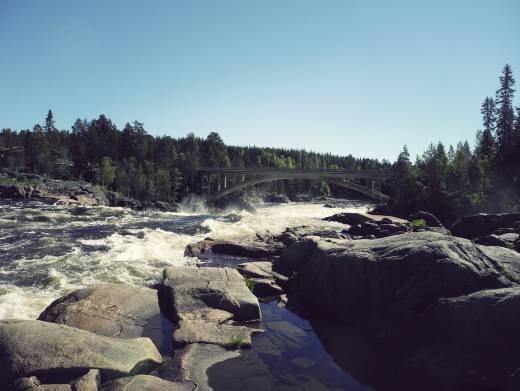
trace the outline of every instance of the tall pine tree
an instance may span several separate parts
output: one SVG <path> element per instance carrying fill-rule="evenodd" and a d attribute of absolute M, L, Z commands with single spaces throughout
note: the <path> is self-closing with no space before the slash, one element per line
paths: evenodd
<path fill-rule="evenodd" d="M 496 122 L 495 111 L 495 103 L 493 99 L 488 96 L 484 101 L 481 108 L 483 130 L 479 133 L 477 150 L 481 160 L 489 160 L 493 158 L 495 146 L 495 139 L 494 135 Z"/>
<path fill-rule="evenodd" d="M 497 156 L 499 164 L 504 167 L 508 166 L 510 162 L 513 145 L 512 146 L 514 113 L 512 103 L 515 90 L 513 89 L 515 82 L 511 68 L 507 63 L 503 69 L 502 76 L 500 76 L 500 87 L 496 93 L 496 112 Z"/>

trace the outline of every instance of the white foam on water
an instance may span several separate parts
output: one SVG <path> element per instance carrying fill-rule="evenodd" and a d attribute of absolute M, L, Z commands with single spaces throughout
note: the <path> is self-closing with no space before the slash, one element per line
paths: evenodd
<path fill-rule="evenodd" d="M 61 255 L 48 255 L 38 258 L 14 259 L 16 248 L 7 244 L 3 248 L 4 254 L 13 255 L 13 260 L 0 264 L 0 318 L 35 319 L 42 310 L 54 300 L 74 290 L 96 283 L 123 283 L 139 285 L 151 284 L 160 280 L 164 266 L 195 264 L 197 259 L 183 256 L 186 245 L 201 240 L 208 235 L 216 239 L 238 240 L 268 231 L 276 235 L 288 227 L 301 225 L 341 227 L 338 223 L 321 221 L 325 217 L 337 213 L 349 211 L 367 211 L 367 204 L 354 205 L 344 208 L 324 208 L 322 204 L 294 203 L 258 207 L 257 213 L 239 212 L 241 219 L 235 223 L 220 217 L 208 218 L 201 224 L 211 232 L 193 235 L 172 232 L 157 228 L 147 228 L 145 224 L 159 221 L 175 223 L 175 219 L 194 217 L 207 214 L 208 210 L 195 199 L 191 201 L 181 213 L 146 212 L 140 213 L 110 208 L 92 209 L 92 217 L 78 216 L 72 217 L 63 210 L 40 212 L 49 217 L 51 221 L 25 221 L 24 232 L 39 232 L 39 227 L 48 227 L 59 219 L 65 230 L 105 223 L 117 228 L 138 223 L 146 228 L 139 229 L 127 229 L 125 234 L 115 233 L 99 239 L 81 239 L 69 244 L 66 239 L 58 236 L 46 241 L 40 240 L 46 246 L 68 245 L 71 250 Z M 38 212 L 31 210 L 29 215 Z M 57 218 L 52 217 L 55 212 Z"/>
<path fill-rule="evenodd" d="M 365 212 L 370 209 L 370 205 L 365 203 L 361 204 L 352 204 L 351 206 L 336 208 L 325 208 L 323 204 L 311 203 L 287 203 L 267 206 L 258 209 L 256 213 L 251 213 L 244 211 L 240 212 L 241 217 L 240 221 L 232 223 L 212 218 L 206 220 L 202 225 L 210 230 L 209 236 L 215 239 L 239 240 L 244 238 L 253 237 L 257 233 L 261 233 L 269 232 L 274 235 L 279 234 L 289 227 L 294 227 L 304 225 L 316 227 L 340 227 L 345 228 L 340 223 L 323 221 L 323 218 L 330 216 L 337 213 L 350 212 Z"/>

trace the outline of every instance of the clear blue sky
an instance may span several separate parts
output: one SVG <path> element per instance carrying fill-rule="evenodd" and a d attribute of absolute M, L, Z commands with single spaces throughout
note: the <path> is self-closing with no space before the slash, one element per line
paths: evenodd
<path fill-rule="evenodd" d="M 76 117 L 91 119 L 104 112 L 121 128 L 127 121 L 140 120 L 151 134 L 185 135 L 189 131 L 204 137 L 211 131 L 218 131 L 228 144 L 291 147 L 341 154 L 394 159 L 406 142 L 413 156 L 421 151 L 432 141 L 441 140 L 448 144 L 467 139 L 473 143 L 475 130 L 480 126 L 480 102 L 487 95 L 493 95 L 498 86 L 498 77 L 504 63 L 510 63 L 520 84 L 520 0 L 408 1 L 336 0 L 188 0 L 140 1 L 0 0 L 0 127 L 23 129 L 42 121 L 49 107 L 53 110 L 58 128 L 69 129 Z"/>

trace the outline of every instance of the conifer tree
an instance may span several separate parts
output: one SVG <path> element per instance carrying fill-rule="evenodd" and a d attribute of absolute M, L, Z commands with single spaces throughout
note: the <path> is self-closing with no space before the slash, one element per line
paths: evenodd
<path fill-rule="evenodd" d="M 500 87 L 497 91 L 495 100 L 496 106 L 496 123 L 497 145 L 497 151 L 499 163 L 504 166 L 508 165 L 513 145 L 512 144 L 514 113 L 512 104 L 513 100 L 515 80 L 514 79 L 511 67 L 507 63 L 503 69 L 502 74 L 500 77 Z"/>

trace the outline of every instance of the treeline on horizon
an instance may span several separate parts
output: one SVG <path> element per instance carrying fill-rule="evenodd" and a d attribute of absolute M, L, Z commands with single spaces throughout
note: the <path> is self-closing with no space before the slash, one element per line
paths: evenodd
<path fill-rule="evenodd" d="M 77 119 L 70 130 L 56 130 L 53 112 L 49 110 L 43 125 L 35 124 L 32 129 L 17 131 L 4 128 L 0 134 L 0 168 L 18 172 L 26 171 L 60 179 L 80 179 L 99 184 L 106 188 L 143 201 L 157 200 L 171 202 L 177 201 L 187 194 L 200 191 L 201 179 L 192 175 L 192 170 L 202 167 L 253 167 L 319 169 L 362 169 L 390 167 L 390 162 L 371 159 L 356 159 L 352 155 L 339 156 L 294 149 L 226 146 L 218 133 L 212 132 L 205 138 L 197 137 L 192 133 L 180 138 L 149 135 L 141 122 L 127 123 L 121 131 L 105 114 L 89 121 Z M 329 194 L 330 190 L 326 182 L 298 181 L 283 181 L 267 184 L 268 190 L 291 195 L 304 192 L 315 194 Z M 214 175 L 210 180 L 214 190 L 218 178 Z M 234 179 L 229 177 L 228 184 Z"/>
<path fill-rule="evenodd" d="M 191 170 L 201 167 L 248 167 L 326 169 L 393 169 L 396 174 L 395 180 L 377 184 L 378 188 L 391 196 L 395 213 L 403 216 L 418 209 L 429 210 L 447 222 L 462 214 L 480 211 L 507 211 L 520 209 L 520 109 L 513 106 L 515 80 L 510 66 L 506 65 L 501 72 L 499 88 L 494 97 L 485 98 L 481 107 L 482 129 L 477 132 L 474 148 L 466 141 L 447 148 L 440 142 L 432 145 L 412 162 L 406 146 L 392 165 L 390 161 L 319 153 L 293 149 L 226 146 L 218 133 L 212 132 L 204 139 L 189 133 L 186 137 L 151 136 L 140 122 L 127 123 L 121 131 L 105 114 L 89 121 L 78 118 L 69 130 L 59 130 L 55 127 L 53 114 L 50 109 L 43 125 L 35 124 L 32 129 L 20 130 L 3 129 L 0 134 L 0 167 L 14 171 L 28 171 L 60 179 L 83 179 L 140 200 L 177 201 L 190 192 L 199 192 L 200 180 L 191 176 Z M 330 194 L 327 183 L 305 180 L 286 180 L 268 184 L 268 189 L 292 195 L 303 192 L 315 194 Z"/>

